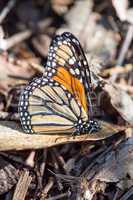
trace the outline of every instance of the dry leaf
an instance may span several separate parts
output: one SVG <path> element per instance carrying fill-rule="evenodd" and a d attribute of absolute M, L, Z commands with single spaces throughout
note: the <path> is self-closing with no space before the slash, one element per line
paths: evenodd
<path fill-rule="evenodd" d="M 105 155 L 103 157 L 103 163 L 100 163 L 100 167 L 94 179 L 99 179 L 100 181 L 107 182 L 114 182 L 122 189 L 128 188 L 133 185 L 133 159 L 132 155 L 133 149 L 133 137 L 132 137 L 127 140 L 121 143 L 114 149 L 109 152 Z M 102 158 L 101 159 L 102 161 Z"/>
<path fill-rule="evenodd" d="M 33 149 L 37 149 L 49 147 L 61 144 L 73 142 L 89 141 L 93 141 L 100 140 L 107 138 L 113 135 L 119 133 L 117 132 L 124 131 L 126 127 L 122 127 L 111 124 L 106 122 L 100 121 L 101 129 L 97 132 L 92 133 L 94 134 L 87 134 L 78 136 L 66 135 L 68 134 L 60 135 L 47 135 L 29 134 L 25 134 L 22 132 L 13 129 L 6 126 L 4 126 L 0 125 L 0 149 L 1 151 L 6 150 L 18 150 Z M 17 126 L 16 123 L 10 123 L 10 126 Z M 8 122 L 5 123 L 8 124 Z"/>
<path fill-rule="evenodd" d="M 21 63 L 20 60 L 17 64 L 17 59 L 13 63 L 10 59 L 9 61 L 8 55 L 0 55 L 0 86 L 0 90 L 5 93 L 8 91 L 10 86 L 12 86 L 16 85 L 19 81 L 14 77 L 20 77 L 20 76 L 26 79 L 30 78 L 31 77 L 35 74 L 35 70 L 30 66 L 31 65 L 25 62 L 23 64 L 23 60 Z"/>
<path fill-rule="evenodd" d="M 133 124 L 133 99 L 124 91 L 115 85 L 107 84 L 105 84 L 104 89 L 107 92 L 110 97 L 110 99 L 111 103 L 116 110 L 117 110 L 124 120 L 125 120 L 129 123 Z"/>

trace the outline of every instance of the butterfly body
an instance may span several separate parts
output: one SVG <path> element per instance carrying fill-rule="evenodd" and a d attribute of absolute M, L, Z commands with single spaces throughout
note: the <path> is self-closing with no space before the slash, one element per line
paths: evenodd
<path fill-rule="evenodd" d="M 52 42 L 49 49 L 48 58 L 45 71 L 42 78 L 36 79 L 34 80 L 25 88 L 20 97 L 19 110 L 21 122 L 24 129 L 27 133 L 54 134 L 66 134 L 64 133 L 74 134 L 89 133 L 98 130 L 99 126 L 97 122 L 92 119 L 92 115 L 90 95 L 90 84 L 91 86 L 90 73 L 87 67 L 87 62 L 79 42 L 72 34 L 68 33 L 64 33 L 60 36 L 57 36 Z"/>

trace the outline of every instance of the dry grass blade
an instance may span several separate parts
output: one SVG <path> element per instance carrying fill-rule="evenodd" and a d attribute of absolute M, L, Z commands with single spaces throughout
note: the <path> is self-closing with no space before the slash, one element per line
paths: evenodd
<path fill-rule="evenodd" d="M 7 5 L 5 7 L 2 11 L 0 15 L 0 24 L 1 24 L 11 10 L 15 5 L 16 1 L 17 0 L 12 0 L 8 1 Z"/>
<path fill-rule="evenodd" d="M 32 178 L 29 174 L 29 170 L 28 172 L 27 170 L 23 172 L 18 182 L 14 193 L 13 200 L 24 200 L 29 186 L 31 182 Z"/>
<path fill-rule="evenodd" d="M 124 60 L 126 56 L 126 54 L 132 41 L 133 37 L 133 25 L 130 25 L 128 29 L 126 37 L 121 49 L 120 53 L 118 58 L 117 65 L 122 65 Z"/>

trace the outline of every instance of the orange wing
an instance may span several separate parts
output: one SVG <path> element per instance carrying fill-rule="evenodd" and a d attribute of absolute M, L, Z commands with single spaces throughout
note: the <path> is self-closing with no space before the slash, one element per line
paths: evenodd
<path fill-rule="evenodd" d="M 85 93 L 84 87 L 80 81 L 75 77 L 70 74 L 71 73 L 66 70 L 66 69 L 62 67 L 58 67 L 56 75 L 53 76 L 52 79 L 58 82 L 62 85 L 72 94 L 73 94 L 78 102 L 81 103 L 82 106 L 87 113 L 87 105 Z"/>

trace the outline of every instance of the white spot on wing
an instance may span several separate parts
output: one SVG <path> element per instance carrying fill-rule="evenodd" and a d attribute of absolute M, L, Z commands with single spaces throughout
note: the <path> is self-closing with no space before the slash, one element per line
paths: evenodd
<path fill-rule="evenodd" d="M 83 61 L 84 65 L 87 65 L 87 62 L 85 60 Z"/>
<path fill-rule="evenodd" d="M 72 65 L 74 64 L 74 60 L 72 59 L 73 58 L 69 59 L 69 64 Z"/>
<path fill-rule="evenodd" d="M 64 42 L 62 43 L 67 45 L 67 41 L 62 41 Z"/>
<path fill-rule="evenodd" d="M 52 65 L 51 64 L 48 60 L 47 65 L 48 66 Z"/>
<path fill-rule="evenodd" d="M 72 75 L 75 75 L 75 72 L 71 67 L 70 72 Z"/>
<path fill-rule="evenodd" d="M 61 45 L 63 43 L 60 41 L 58 41 L 58 45 Z"/>
<path fill-rule="evenodd" d="M 76 67 L 75 71 L 78 76 L 80 73 L 79 69 L 77 68 Z"/>
<path fill-rule="evenodd" d="M 51 77 L 52 75 L 51 71 L 49 74 L 48 72 L 48 76 Z"/>
<path fill-rule="evenodd" d="M 54 62 L 52 62 L 52 67 L 55 67 L 56 65 L 56 63 Z"/>

